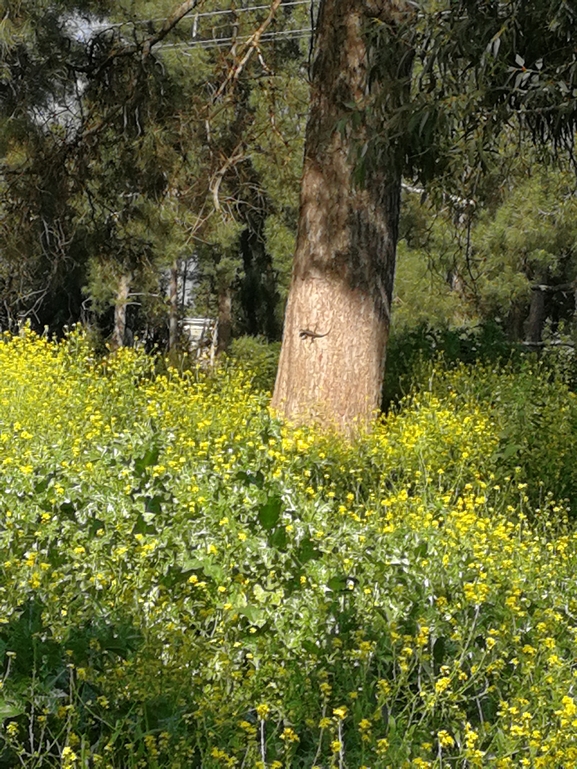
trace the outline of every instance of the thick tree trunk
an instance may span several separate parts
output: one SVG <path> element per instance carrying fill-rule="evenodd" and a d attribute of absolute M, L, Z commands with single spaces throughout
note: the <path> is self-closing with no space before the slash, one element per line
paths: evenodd
<path fill-rule="evenodd" d="M 169 293 L 169 351 L 173 352 L 176 348 L 178 339 L 178 262 L 174 262 L 170 270 Z"/>
<path fill-rule="evenodd" d="M 114 327 L 111 342 L 112 349 L 118 349 L 124 346 L 126 333 L 126 312 L 132 279 L 132 275 L 128 273 L 121 276 L 119 280 L 114 311 Z"/>
<path fill-rule="evenodd" d="M 393 29 L 403 4 L 382 0 L 322 0 L 316 36 L 316 54 L 312 75 L 311 106 L 307 129 L 298 236 L 278 372 L 272 406 L 291 421 L 320 420 L 347 433 L 370 420 L 380 405 L 395 267 L 402 169 L 393 162 L 367 162 L 362 184 L 356 182 L 359 152 L 370 136 L 369 113 L 379 89 L 386 88 L 390 105 L 404 97 L 410 75 L 412 56 L 393 35 L 388 43 L 387 69 L 376 82 L 369 83 L 369 64 L 365 29 L 376 17 Z"/>

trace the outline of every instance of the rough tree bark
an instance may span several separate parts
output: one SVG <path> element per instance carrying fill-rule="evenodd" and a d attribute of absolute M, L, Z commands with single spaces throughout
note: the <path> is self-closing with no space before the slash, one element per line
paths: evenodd
<path fill-rule="evenodd" d="M 366 143 L 375 118 L 371 108 L 386 87 L 390 103 L 406 95 L 413 56 L 393 34 L 389 35 L 388 66 L 384 79 L 371 77 L 366 31 L 371 22 L 394 28 L 407 12 L 405 3 L 388 0 L 322 0 L 317 24 L 309 117 L 307 126 L 298 233 L 291 286 L 287 305 L 281 354 L 272 405 L 275 410 L 293 422 L 320 420 L 347 433 L 369 422 L 380 404 L 394 278 L 402 170 L 397 164 L 367 163 L 362 184 L 355 181 L 360 147 Z"/>

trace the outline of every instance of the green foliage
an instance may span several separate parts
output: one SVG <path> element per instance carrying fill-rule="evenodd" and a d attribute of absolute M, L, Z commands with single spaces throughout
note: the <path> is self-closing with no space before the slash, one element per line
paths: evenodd
<path fill-rule="evenodd" d="M 500 478 L 513 477 L 527 485 L 527 492 L 533 509 L 539 508 L 547 498 L 568 501 L 571 510 L 577 510 L 577 477 L 574 466 L 574 446 L 577 439 L 577 405 L 575 397 L 576 365 L 573 350 L 561 347 L 552 349 L 540 359 L 508 341 L 496 324 L 488 324 L 474 329 L 432 329 L 424 325 L 416 329 L 393 334 L 389 346 L 383 400 L 384 408 L 392 408 L 405 396 L 413 392 L 431 392 L 442 399 L 459 397 L 479 403 L 496 425 L 500 425 L 499 446 L 494 456 Z"/>
<path fill-rule="evenodd" d="M 519 341 L 529 336 L 528 320 L 535 292 L 543 291 L 543 312 L 537 326 L 542 335 L 547 318 L 553 335 L 563 323 L 569 329 L 574 321 L 575 306 L 572 287 L 576 272 L 577 217 L 574 174 L 561 165 L 551 166 L 542 161 L 524 144 L 526 154 L 521 159 L 510 137 L 502 143 L 502 152 L 470 205 L 462 198 L 455 198 L 437 187 L 427 199 L 413 190 L 404 195 L 394 306 L 393 325 L 399 330 L 425 322 L 433 326 L 463 327 L 494 320 L 499 323 L 511 339 Z"/>
<path fill-rule="evenodd" d="M 398 243 L 392 326 L 394 330 L 400 332 L 424 325 L 439 327 L 464 324 L 469 318 L 472 309 L 460 294 L 451 288 L 446 278 L 449 269 L 442 276 L 443 263 L 447 263 L 446 250 L 437 243 L 434 250 L 429 246 L 428 253 L 423 249 L 408 246 L 407 241 L 403 240 Z M 444 234 L 450 238 L 451 230 L 446 226 Z M 450 251 L 454 254 L 454 243 Z"/>
<path fill-rule="evenodd" d="M 502 476 L 514 477 L 527 485 L 527 494 L 534 510 L 549 498 L 568 501 L 572 511 L 577 510 L 577 477 L 574 460 L 574 449 L 577 438 L 577 397 L 567 384 L 567 371 L 564 366 L 560 374 L 554 361 L 539 362 L 534 356 L 525 356 L 504 367 L 478 364 L 471 371 L 460 365 L 451 373 L 446 372 L 432 378 L 432 390 L 440 395 L 452 392 L 481 403 L 500 429 L 500 443 L 496 456 Z"/>
<path fill-rule="evenodd" d="M 394 327 L 387 349 L 387 362 L 383 392 L 383 406 L 385 410 L 415 389 L 426 389 L 432 376 L 434 362 L 441 361 L 443 367 L 452 368 L 462 363 L 469 365 L 479 363 L 489 365 L 497 365 L 521 358 L 521 352 L 518 346 L 510 344 L 499 325 L 488 322 L 474 327 L 450 328 L 443 324 L 436 327 L 423 323 L 415 327 Z"/>
<path fill-rule="evenodd" d="M 199 372 L 154 374 L 155 361 L 131 349 L 100 360 L 76 331 L 60 346 L 28 334 L 0 342 L 0 484 L 0 568 L 1 756 L 2 765 L 34 767 L 218 767 L 240 765 L 282 767 L 440 766 L 439 762 L 494 767 L 573 765 L 577 759 L 574 682 L 577 547 L 562 506 L 544 496 L 538 508 L 532 505 L 529 472 L 545 461 L 543 475 L 568 466 L 565 454 L 574 428 L 574 396 L 546 371 L 526 363 L 519 370 L 436 366 L 427 388 L 409 398 L 354 444 L 278 423 L 267 412 L 266 397 L 251 388 L 250 373 L 230 365 L 208 378 Z M 257 356 L 256 343 L 244 341 L 238 356 Z"/>
<path fill-rule="evenodd" d="M 513 126 L 528 132 L 535 141 L 561 152 L 573 144 L 577 115 L 577 71 L 574 54 L 575 32 L 575 8 L 564 0 L 538 0 L 528 4 L 522 0 L 501 3 L 485 0 L 473 3 L 468 0 L 425 0 L 408 13 L 396 33 L 415 54 L 414 79 L 410 100 L 399 110 L 388 110 L 382 133 L 374 138 L 376 153 L 400 137 L 408 173 L 430 180 L 444 176 L 454 192 L 463 194 L 463 181 L 471 180 L 475 170 L 488 170 L 502 133 Z M 381 25 L 376 32 L 385 41 L 391 37 L 390 25 Z M 377 60 L 389 54 L 384 46 L 377 52 Z"/>
<path fill-rule="evenodd" d="M 518 183 L 505 198 L 494 214 L 483 212 L 473 234 L 473 249 L 478 272 L 477 284 L 481 298 L 481 310 L 485 316 L 507 313 L 517 301 L 528 303 L 532 284 L 558 285 L 572 283 L 576 273 L 575 256 L 577 252 L 577 204 L 574 174 L 537 168 L 531 177 Z"/>
<path fill-rule="evenodd" d="M 233 340 L 229 352 L 229 356 L 234 368 L 238 368 L 248 372 L 254 387 L 265 392 L 272 392 L 274 385 L 280 352 L 280 343 L 270 343 L 261 338 L 245 336 Z"/>
<path fill-rule="evenodd" d="M 197 306 L 212 305 L 220 290 L 235 291 L 247 281 L 240 235 L 248 230 L 250 247 L 264 242 L 262 231 L 269 215 L 295 223 L 302 148 L 302 125 L 306 111 L 307 85 L 299 66 L 304 50 L 289 34 L 302 27 L 304 8 L 280 8 L 274 29 L 287 31 L 290 37 L 269 45 L 257 56 L 249 56 L 237 79 L 227 79 L 244 53 L 244 42 L 263 20 L 263 7 L 237 13 L 233 4 L 204 2 L 201 16 L 189 14 L 147 58 L 140 55 L 143 44 L 174 9 L 174 3 L 123 2 L 113 5 L 76 0 L 51 3 L 35 0 L 29 4 L 9 3 L 0 34 L 5 50 L 0 98 L 0 142 L 3 202 L 0 211 L 0 287 L 2 324 L 11 328 L 27 316 L 41 329 L 45 323 L 55 330 L 86 315 L 105 326 L 117 297 L 119 277 L 128 275 L 149 329 L 168 311 L 162 276 L 179 259 L 196 260 Z M 277 301 L 277 271 L 287 275 L 286 253 L 266 253 L 270 302 Z M 239 36 L 230 53 L 218 45 L 190 45 L 192 32 L 200 24 L 198 42 L 211 43 L 212 37 Z M 250 331 L 274 336 L 279 334 L 261 321 L 261 314 L 253 313 Z"/>

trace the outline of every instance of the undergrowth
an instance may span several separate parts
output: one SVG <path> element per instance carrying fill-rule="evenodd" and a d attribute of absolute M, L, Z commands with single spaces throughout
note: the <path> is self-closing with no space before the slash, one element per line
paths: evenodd
<path fill-rule="evenodd" d="M 577 764 L 577 702 L 575 698 L 577 645 L 577 538 L 570 519 L 575 483 L 569 453 L 576 427 L 575 397 L 562 381 L 529 361 L 516 370 L 479 365 L 431 369 L 423 385 L 353 445 L 308 429 L 290 429 L 269 415 L 267 393 L 254 388 L 249 367 L 229 365 L 210 377 L 196 371 L 155 373 L 155 361 L 132 349 L 98 360 L 81 334 L 75 332 L 60 345 L 28 334 L 0 342 L 0 666 L 0 765 L 7 767 L 268 767 L 371 767 L 565 767 Z"/>

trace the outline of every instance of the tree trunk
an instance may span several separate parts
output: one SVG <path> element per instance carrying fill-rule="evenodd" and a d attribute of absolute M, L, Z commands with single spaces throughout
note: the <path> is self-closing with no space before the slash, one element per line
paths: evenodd
<path fill-rule="evenodd" d="M 176 260 L 171 267 L 170 271 L 169 294 L 169 351 L 173 352 L 176 348 L 178 339 L 178 263 Z"/>
<path fill-rule="evenodd" d="M 517 300 L 512 304 L 507 316 L 506 329 L 508 339 L 512 342 L 522 342 L 524 335 L 524 319 L 526 315 L 526 304 Z"/>
<path fill-rule="evenodd" d="M 545 308 L 545 295 L 544 291 L 535 286 L 531 292 L 531 297 L 529 313 L 524 326 L 525 334 L 525 340 L 528 345 L 540 346 L 542 339 L 543 328 L 546 317 Z"/>
<path fill-rule="evenodd" d="M 376 127 L 369 125 L 372 104 L 385 87 L 391 105 L 406 97 L 413 55 L 392 35 L 388 43 L 386 71 L 369 84 L 369 61 L 366 37 L 367 26 L 376 17 L 392 30 L 399 18 L 401 3 L 382 0 L 322 0 L 316 35 L 316 53 L 312 73 L 311 107 L 307 127 L 297 244 L 286 314 L 281 353 L 272 407 L 291 421 L 319 420 L 347 433 L 370 421 L 380 405 L 395 267 L 401 183 L 401 165 L 391 161 L 367 162 L 362 185 L 356 182 L 359 152 Z"/>
<path fill-rule="evenodd" d="M 128 273 L 122 275 L 119 280 L 114 311 L 114 328 L 111 340 L 111 347 L 115 350 L 123 347 L 125 343 L 126 327 L 126 312 L 132 279 L 132 275 Z"/>
<path fill-rule="evenodd" d="M 221 354 L 227 351 L 230 344 L 232 333 L 232 292 L 230 286 L 222 286 L 219 292 L 218 299 L 218 309 L 217 354 Z"/>

